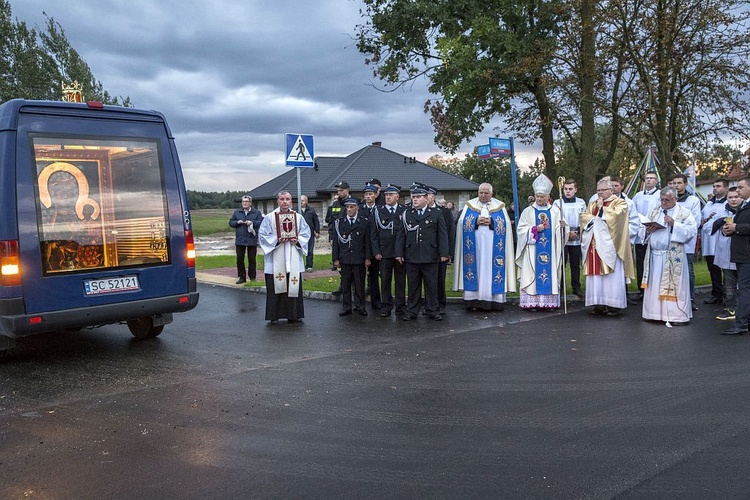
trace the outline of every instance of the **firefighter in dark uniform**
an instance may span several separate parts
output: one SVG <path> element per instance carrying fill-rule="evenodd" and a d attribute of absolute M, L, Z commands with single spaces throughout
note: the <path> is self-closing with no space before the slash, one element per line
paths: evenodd
<path fill-rule="evenodd" d="M 374 313 L 377 314 L 381 308 L 382 304 L 381 300 L 380 283 L 380 274 L 378 265 L 371 265 L 367 271 L 367 276 L 366 289 L 370 296 L 371 305 Z M 364 199 L 359 207 L 360 213 L 364 214 L 372 223 L 374 214 L 377 207 L 376 200 L 381 187 L 373 184 L 369 180 L 364 189 Z M 379 182 L 376 178 L 372 180 Z"/>
<path fill-rule="evenodd" d="M 334 226 L 335 220 L 345 214 L 344 201 L 350 197 L 349 190 L 350 189 L 349 184 L 345 181 L 339 181 L 335 186 L 337 193 L 337 198 L 328 208 L 325 219 L 327 225 L 329 236 L 329 241 L 333 246 L 333 241 L 335 237 Z M 341 286 L 338 289 L 333 291 L 333 295 L 341 295 Z M 337 266 L 333 264 L 332 270 L 337 271 Z"/>
<path fill-rule="evenodd" d="M 435 201 L 436 195 L 436 188 L 425 185 L 424 187 L 427 191 L 428 207 L 439 211 L 446 222 L 446 227 L 448 232 L 449 248 L 449 252 L 450 260 L 446 262 L 440 262 L 438 276 L 438 285 L 437 289 L 439 309 L 440 314 L 445 314 L 445 310 L 447 302 L 446 289 L 446 280 L 447 270 L 449 263 L 453 258 L 454 254 L 456 231 L 456 227 L 451 212 L 448 208 L 438 206 Z"/>
<path fill-rule="evenodd" d="M 365 301 L 365 280 L 366 268 L 370 266 L 370 221 L 363 213 L 359 213 L 359 201 L 353 198 L 349 198 L 344 201 L 346 209 L 345 215 L 334 220 L 333 226 L 334 236 L 332 251 L 334 265 L 341 267 L 341 282 L 343 309 L 338 315 L 342 316 L 351 315 L 353 310 L 358 311 L 360 315 L 367 316 Z M 352 287 L 354 295 L 354 308 L 352 302 Z"/>
<path fill-rule="evenodd" d="M 385 203 L 377 206 L 373 213 L 371 224 L 371 244 L 373 259 L 373 266 L 379 266 L 381 285 L 381 304 L 380 317 L 389 317 L 394 307 L 394 295 L 391 291 L 391 283 L 395 281 L 395 310 L 396 316 L 403 315 L 406 301 L 405 297 L 406 277 L 404 265 L 395 259 L 395 250 L 396 232 L 403 229 L 403 225 L 400 219 L 405 207 L 398 203 L 401 187 L 389 183 L 383 190 Z"/>
<path fill-rule="evenodd" d="M 376 193 L 375 202 L 378 206 L 385 204 L 384 191 L 382 188 L 382 185 L 379 179 L 375 178 L 371 178 L 365 185 L 370 185 L 376 187 L 377 189 Z"/>
<path fill-rule="evenodd" d="M 404 211 L 401 218 L 402 226 L 396 235 L 395 252 L 397 261 L 405 263 L 409 292 L 406 310 L 402 320 L 407 321 L 416 319 L 421 306 L 421 289 L 424 284 L 425 310 L 430 318 L 438 321 L 443 319 L 438 307 L 437 290 L 439 263 L 449 261 L 448 236 L 445 220 L 439 211 L 427 207 L 427 191 L 421 186 L 412 184 L 411 191 L 412 207 Z"/>

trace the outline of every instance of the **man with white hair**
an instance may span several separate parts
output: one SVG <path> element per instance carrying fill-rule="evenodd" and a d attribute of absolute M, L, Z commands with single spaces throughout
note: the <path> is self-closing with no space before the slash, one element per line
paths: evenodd
<path fill-rule="evenodd" d="M 478 189 L 478 197 L 468 201 L 459 216 L 456 230 L 455 257 L 453 284 L 453 291 L 464 290 L 464 304 L 467 310 L 502 310 L 506 299 L 506 294 L 516 290 L 514 247 L 510 219 L 503 202 L 493 197 L 493 187 L 488 183 L 482 183 Z"/>
<path fill-rule="evenodd" d="M 677 191 L 671 187 L 665 187 L 660 192 L 660 207 L 654 208 L 647 218 L 653 223 L 645 223 L 648 236 L 648 252 L 644 264 L 644 272 L 642 286 L 644 293 L 642 317 L 648 320 L 664 321 L 676 325 L 687 325 L 692 316 L 689 276 L 687 265 L 685 243 L 693 239 L 698 231 L 691 211 L 677 204 Z"/>
<path fill-rule="evenodd" d="M 589 204 L 588 208 L 581 215 L 583 267 L 586 277 L 585 306 L 595 306 L 591 313 L 596 315 L 619 316 L 627 305 L 626 288 L 622 285 L 634 278 L 633 259 L 630 243 L 628 206 L 625 200 L 615 195 L 610 179 L 602 179 L 597 184 L 597 199 Z"/>

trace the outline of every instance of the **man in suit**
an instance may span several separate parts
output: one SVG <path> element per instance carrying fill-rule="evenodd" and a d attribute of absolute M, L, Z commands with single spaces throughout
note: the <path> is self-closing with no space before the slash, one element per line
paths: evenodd
<path fill-rule="evenodd" d="M 405 295 L 406 277 L 404 265 L 395 259 L 395 251 L 396 233 L 403 228 L 400 218 L 404 210 L 404 206 L 398 203 L 401 187 L 389 183 L 383 190 L 385 200 L 385 204 L 377 206 L 373 213 L 373 217 L 371 221 L 371 240 L 372 254 L 374 258 L 373 266 L 379 266 L 381 285 L 381 304 L 380 317 L 389 317 L 394 307 L 394 295 L 391 291 L 392 279 L 395 283 L 395 311 L 397 316 L 403 315 L 406 301 Z"/>
<path fill-rule="evenodd" d="M 445 308 L 447 303 L 446 288 L 446 284 L 447 268 L 454 255 L 456 228 L 450 210 L 443 206 L 439 206 L 436 202 L 436 188 L 428 185 L 423 186 L 427 191 L 428 207 L 439 212 L 445 221 L 448 234 L 449 248 L 449 261 L 439 262 L 438 281 L 437 287 L 439 311 L 441 315 L 445 315 Z"/>
<path fill-rule="evenodd" d="M 438 281 L 439 263 L 449 261 L 448 234 L 445 219 L 439 211 L 428 207 L 427 190 L 415 183 L 411 189 L 412 208 L 404 211 L 401 217 L 402 226 L 396 234 L 395 253 L 398 263 L 406 263 L 406 270 L 409 291 L 406 311 L 402 319 L 407 322 L 416 319 L 421 305 L 421 290 L 424 285 L 425 301 L 425 310 L 430 318 L 439 321 L 444 318 L 439 312 L 437 289 Z"/>
<path fill-rule="evenodd" d="M 353 198 L 348 198 L 344 203 L 346 212 L 344 216 L 334 220 L 332 254 L 334 265 L 341 267 L 341 282 L 343 309 L 338 315 L 343 316 L 351 315 L 355 309 L 360 315 L 367 316 L 364 287 L 366 268 L 370 266 L 370 244 L 369 237 L 370 231 L 369 220 L 363 213 L 359 213 L 359 201 Z M 354 295 L 354 308 L 352 304 L 352 287 Z"/>
<path fill-rule="evenodd" d="M 740 335 L 747 332 L 750 319 L 750 185 L 750 178 L 746 177 L 737 182 L 738 190 L 743 201 L 736 213 L 732 222 L 724 224 L 722 228 L 723 233 L 731 237 L 730 248 L 730 256 L 731 262 L 735 263 L 737 268 L 737 306 L 735 312 L 735 325 L 723 331 L 721 335 Z"/>

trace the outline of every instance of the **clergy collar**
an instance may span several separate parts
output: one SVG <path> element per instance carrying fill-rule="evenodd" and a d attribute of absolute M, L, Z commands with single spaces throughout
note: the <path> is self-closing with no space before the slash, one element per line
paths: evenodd
<path fill-rule="evenodd" d="M 576 198 L 574 195 L 572 198 L 568 198 L 563 195 L 562 198 L 563 202 L 566 203 L 574 203 L 576 202 Z"/>
<path fill-rule="evenodd" d="M 678 196 L 677 201 L 680 202 L 685 202 L 689 196 L 689 194 L 687 190 L 686 190 L 681 194 L 678 193 Z"/>
<path fill-rule="evenodd" d="M 722 197 L 724 198 L 719 198 L 714 200 L 714 203 L 717 204 L 726 203 L 726 197 Z"/>

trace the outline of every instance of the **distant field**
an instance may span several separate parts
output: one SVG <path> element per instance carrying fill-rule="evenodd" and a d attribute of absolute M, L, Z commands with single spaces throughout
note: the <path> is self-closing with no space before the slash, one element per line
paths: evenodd
<path fill-rule="evenodd" d="M 228 224 L 229 219 L 234 211 L 231 209 L 205 209 L 201 210 L 191 210 L 193 233 L 196 236 L 205 236 L 225 232 L 230 232 L 235 231 Z"/>

